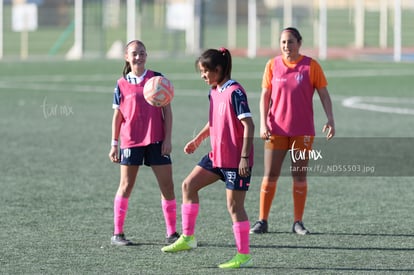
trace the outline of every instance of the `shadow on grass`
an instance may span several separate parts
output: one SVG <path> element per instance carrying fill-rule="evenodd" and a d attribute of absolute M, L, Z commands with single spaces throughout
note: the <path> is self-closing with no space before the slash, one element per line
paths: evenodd
<path fill-rule="evenodd" d="M 307 266 L 299 267 L 275 266 L 271 264 L 265 266 L 261 265 L 256 267 L 253 262 L 253 266 L 247 268 L 243 268 L 243 271 L 248 272 L 251 270 L 251 272 L 260 272 L 260 270 L 270 270 L 283 272 L 284 271 L 291 271 L 328 272 L 376 272 L 409 273 L 414 272 L 414 268 L 382 268 L 366 267 L 362 268 L 354 267 L 305 267 Z M 333 250 L 356 251 L 398 251 L 409 252 L 414 251 L 414 248 L 386 247 L 359 247 L 355 246 L 351 247 L 339 246 L 317 246 L 295 245 L 276 245 L 272 244 L 266 245 L 256 245 L 252 244 L 250 248 L 261 249 L 295 249 L 308 250 Z M 313 233 L 309 236 L 315 235 L 320 236 L 326 235 L 341 236 L 368 236 L 393 237 L 398 236 L 409 237 L 413 237 L 413 235 L 396 234 L 379 234 L 357 233 Z M 199 248 L 234 248 L 234 244 L 230 243 L 229 244 L 215 243 L 207 241 L 197 243 Z M 161 246 L 166 245 L 155 241 L 148 242 L 138 242 L 131 246 Z M 270 232 L 265 235 L 293 235 L 289 232 Z M 217 270 L 217 266 L 215 265 L 200 267 L 200 270 Z M 301 236 L 297 237 L 306 238 Z"/>
<path fill-rule="evenodd" d="M 397 273 L 404 272 L 413 272 L 414 270 L 414 269 L 403 269 L 395 268 L 397 269 L 389 268 L 357 268 L 349 267 L 351 268 L 343 267 L 337 267 L 339 268 L 331 267 L 327 268 L 313 267 L 302 267 L 292 268 L 276 267 L 272 267 L 268 269 L 285 269 L 289 270 L 308 271 L 321 271 L 348 272 L 399 272 Z"/>
<path fill-rule="evenodd" d="M 414 234 L 404 234 L 400 233 L 396 234 L 392 233 L 351 233 L 331 232 L 310 232 L 312 233 L 308 235 L 310 236 L 315 235 L 322 236 L 320 235 L 333 236 L 363 236 L 382 237 L 414 237 Z M 273 234 L 280 235 L 291 235 L 292 233 L 293 232 L 281 231 L 272 231 L 274 232 L 269 232 L 265 235 L 269 234 L 269 235 Z M 262 234 L 255 234 L 259 236 Z"/>
<path fill-rule="evenodd" d="M 364 236 L 383 237 L 414 237 L 414 234 L 405 234 L 397 233 L 399 234 L 385 233 L 344 233 L 326 232 L 327 233 L 319 232 L 312 232 L 312 235 L 316 235 L 339 236 Z"/>
<path fill-rule="evenodd" d="M 414 253 L 414 247 L 412 248 L 390 247 L 353 247 L 331 246 L 309 246 L 287 245 L 251 245 L 251 248 L 270 249 L 297 249 L 318 250 L 340 250 L 361 251 L 413 251 Z"/>

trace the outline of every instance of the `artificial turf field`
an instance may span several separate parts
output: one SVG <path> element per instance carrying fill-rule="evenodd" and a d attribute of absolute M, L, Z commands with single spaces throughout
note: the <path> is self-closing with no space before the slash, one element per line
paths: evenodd
<path fill-rule="evenodd" d="M 131 199 L 125 226 L 126 235 L 137 245 L 128 247 L 114 247 L 110 245 L 113 220 L 113 200 L 119 178 L 119 167 L 108 160 L 111 129 L 113 87 L 122 70 L 123 61 L 26 61 L 5 61 L 0 63 L 0 117 L 1 139 L 0 179 L 0 274 L 297 274 L 414 274 L 414 180 L 411 172 L 414 162 L 411 155 L 395 167 L 404 172 L 378 176 L 361 175 L 309 176 L 309 190 L 304 222 L 313 234 L 304 237 L 291 234 L 292 214 L 291 181 L 288 175 L 280 179 L 269 220 L 269 234 L 251 236 L 251 251 L 254 267 L 235 271 L 221 271 L 216 266 L 232 257 L 236 253 L 231 227 L 231 221 L 226 209 L 224 185 L 219 182 L 201 191 L 201 206 L 196 229 L 199 246 L 196 250 L 174 254 L 163 254 L 160 250 L 164 243 L 165 228 L 160 205 L 159 191 L 151 170 L 146 167 L 141 168 Z M 321 63 L 326 72 L 333 101 L 337 135 L 335 139 L 347 138 L 360 139 L 364 142 L 374 137 L 398 142 L 399 138 L 414 138 L 413 64 L 366 61 L 329 61 Z M 180 230 L 181 182 L 209 147 L 204 143 L 194 155 L 184 155 L 182 147 L 207 122 L 207 87 L 195 71 L 193 58 L 150 59 L 147 67 L 164 73 L 175 84 L 173 147 L 174 178 L 178 207 L 178 226 Z M 241 82 L 247 90 L 258 137 L 260 81 L 266 58 L 252 59 L 234 58 L 233 78 Z M 261 177 L 255 173 L 245 204 L 251 223 L 257 220 Z M 325 119 L 320 102 L 315 95 L 315 120 L 318 138 Z M 357 109 L 342 106 L 344 101 L 355 96 L 362 98 L 366 104 Z M 384 160 L 392 153 L 392 148 L 381 148 L 379 143 L 377 155 Z M 262 149 L 260 139 L 255 139 L 257 156 Z M 256 158 L 257 171 L 262 166 L 261 159 Z"/>

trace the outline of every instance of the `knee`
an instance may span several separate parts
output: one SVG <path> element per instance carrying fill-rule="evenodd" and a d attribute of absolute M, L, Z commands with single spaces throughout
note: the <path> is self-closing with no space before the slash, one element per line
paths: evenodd
<path fill-rule="evenodd" d="M 118 189 L 117 194 L 123 197 L 129 197 L 131 192 L 132 188 L 131 184 L 127 181 L 125 180 L 121 180 Z"/>
<path fill-rule="evenodd" d="M 185 179 L 182 183 L 182 192 L 183 194 L 187 194 L 191 193 L 192 189 L 191 191 L 192 188 L 191 187 L 191 181 L 190 181 L 187 179 Z"/>
<path fill-rule="evenodd" d="M 306 171 L 297 171 L 292 173 L 292 177 L 295 184 L 301 185 L 306 184 L 307 179 L 307 175 Z"/>
<path fill-rule="evenodd" d="M 230 204 L 227 204 L 227 209 L 229 214 L 232 219 L 232 220 L 236 220 L 237 214 L 238 212 L 235 206 Z"/>
<path fill-rule="evenodd" d="M 298 176 L 293 178 L 293 182 L 294 186 L 301 187 L 307 186 L 307 180 L 306 176 Z"/>
<path fill-rule="evenodd" d="M 244 207 L 244 204 L 239 204 L 232 202 L 234 203 L 227 203 L 227 208 L 230 216 L 233 222 L 242 221 L 248 220 L 248 217 Z"/>
<path fill-rule="evenodd" d="M 267 182 L 277 182 L 279 177 L 277 174 L 268 174 L 270 175 L 266 175 L 263 177 L 263 181 L 264 180 Z"/>
<path fill-rule="evenodd" d="M 231 216 L 235 216 L 238 213 L 243 209 L 243 205 L 238 204 L 234 201 L 228 201 L 227 204 L 227 209 L 229 213 Z"/>

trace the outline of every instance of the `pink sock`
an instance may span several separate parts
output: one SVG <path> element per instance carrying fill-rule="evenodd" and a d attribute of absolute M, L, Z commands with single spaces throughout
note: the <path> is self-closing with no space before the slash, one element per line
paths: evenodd
<path fill-rule="evenodd" d="M 238 253 L 243 254 L 249 254 L 250 252 L 249 237 L 249 231 L 250 227 L 248 219 L 247 221 L 237 222 L 236 221 L 233 225 L 233 231 L 235 239 L 237 249 Z"/>
<path fill-rule="evenodd" d="M 168 237 L 172 234 L 176 232 L 176 200 L 174 199 L 172 200 L 161 200 L 162 208 L 165 221 L 166 225 L 166 233 Z"/>
<path fill-rule="evenodd" d="M 116 196 L 114 200 L 114 234 L 118 234 L 123 233 L 123 229 L 124 223 L 128 208 L 128 198 L 125 198 L 120 196 Z"/>
<path fill-rule="evenodd" d="M 197 203 L 195 204 L 182 204 L 182 225 L 183 235 L 188 236 L 194 235 L 196 221 L 199 210 L 199 204 Z"/>

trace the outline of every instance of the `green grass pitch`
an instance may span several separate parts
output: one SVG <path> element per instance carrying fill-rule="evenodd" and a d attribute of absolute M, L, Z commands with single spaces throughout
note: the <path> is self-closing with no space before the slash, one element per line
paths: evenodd
<path fill-rule="evenodd" d="M 0 63 L 0 125 L 1 131 L 0 188 L 0 274 L 220 274 L 225 272 L 216 268 L 218 264 L 231 258 L 235 251 L 230 219 L 226 209 L 224 185 L 219 182 L 201 191 L 201 207 L 196 229 L 199 246 L 196 250 L 171 255 L 162 253 L 165 229 L 161 211 L 159 190 L 150 169 L 145 167 L 140 170 L 131 200 L 125 228 L 128 237 L 138 245 L 129 247 L 114 247 L 109 244 L 112 231 L 113 199 L 119 181 L 119 167 L 108 160 L 112 113 L 112 94 L 116 79 L 121 75 L 123 61 L 42 62 L 38 61 Z M 414 231 L 413 212 L 414 182 L 412 177 L 368 177 L 310 177 L 307 206 L 304 221 L 313 234 L 305 237 L 291 234 L 292 214 L 291 182 L 289 177 L 281 177 L 269 220 L 270 233 L 262 236 L 251 236 L 251 251 L 254 261 L 254 267 L 238 271 L 237 274 L 408 274 L 414 272 Z M 414 118 L 412 114 L 389 113 L 343 107 L 342 101 L 352 96 L 386 98 L 382 104 L 397 110 L 413 110 L 413 64 L 401 63 L 330 61 L 321 63 L 326 72 L 333 101 L 338 138 L 394 137 L 414 137 Z M 184 155 L 182 147 L 206 123 L 208 114 L 207 87 L 195 71 L 193 58 L 171 59 L 167 61 L 150 58 L 146 67 L 163 72 L 174 83 L 176 95 L 173 102 L 174 123 L 173 142 L 174 179 L 178 206 L 178 228 L 181 228 L 180 206 L 181 200 L 181 183 L 183 179 L 209 147 L 204 144 L 194 155 Z M 245 86 L 256 125 L 256 136 L 259 128 L 259 99 L 261 75 L 266 59 L 252 59 L 234 58 L 233 77 Z M 251 222 L 255 221 L 258 215 L 260 176 L 254 176 L 246 202 L 246 208 Z M 325 119 L 320 102 L 315 95 L 315 121 L 319 137 Z M 389 151 L 381 150 L 382 157 L 387 158 Z M 412 165 L 412 158 L 401 166 Z"/>

